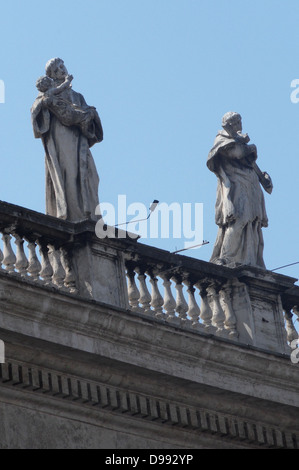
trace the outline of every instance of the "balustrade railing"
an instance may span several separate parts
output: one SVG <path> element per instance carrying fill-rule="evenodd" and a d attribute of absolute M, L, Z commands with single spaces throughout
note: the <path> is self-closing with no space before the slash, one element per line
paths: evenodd
<path fill-rule="evenodd" d="M 20 235 L 13 226 L 1 230 L 3 245 L 3 252 L 0 248 L 0 269 L 10 274 L 14 273 L 22 277 L 39 283 L 48 286 L 56 287 L 72 293 L 77 293 L 75 274 L 73 273 L 71 259 L 68 250 L 63 246 L 47 244 L 43 243 L 41 238 L 38 237 L 33 240 L 28 239 L 25 235 Z M 13 248 L 14 244 L 17 247 Z"/>
<path fill-rule="evenodd" d="M 45 286 L 54 287 L 66 292 L 77 293 L 76 280 L 72 267 L 71 250 L 71 233 L 67 233 L 66 226 L 59 227 L 60 223 L 55 225 L 55 220 L 49 225 L 47 216 L 43 216 L 32 211 L 24 210 L 25 214 L 19 214 L 17 206 L 13 206 L 6 203 L 0 203 L 0 237 L 2 241 L 2 248 L 0 245 L 0 270 L 9 274 L 14 274 L 22 279 L 26 279 Z M 54 227 L 57 225 L 58 229 Z"/>
<path fill-rule="evenodd" d="M 210 263 L 200 262 L 202 269 L 189 267 L 185 257 L 171 254 L 158 249 L 138 245 L 135 251 L 126 253 L 126 272 L 128 280 L 128 297 L 130 308 L 134 311 L 177 325 L 228 338 L 237 338 L 236 319 L 231 302 L 231 280 L 226 270 L 227 277 L 215 276 L 215 272 L 211 272 Z M 146 250 L 148 254 L 141 253 Z"/>
<path fill-rule="evenodd" d="M 126 273 L 128 281 L 128 298 L 130 307 L 133 311 L 162 320 L 168 323 L 222 337 L 239 341 L 238 325 L 245 331 L 249 326 L 244 326 L 239 306 L 247 302 L 247 307 L 251 300 L 246 293 L 246 274 L 241 270 L 233 270 L 202 261 L 171 253 L 144 245 L 138 243 L 133 250 L 126 252 L 125 257 Z M 294 321 L 294 316 L 299 316 L 299 286 L 292 287 L 291 294 L 285 286 L 281 286 L 285 325 L 287 339 L 289 344 L 298 337 L 298 328 Z M 237 315 L 241 316 L 238 324 Z M 282 281 L 278 275 L 277 282 Z M 241 341 L 244 342 L 245 332 Z"/>

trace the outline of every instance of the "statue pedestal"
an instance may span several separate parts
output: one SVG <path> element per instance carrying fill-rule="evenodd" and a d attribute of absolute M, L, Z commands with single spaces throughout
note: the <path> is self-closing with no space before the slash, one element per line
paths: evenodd
<path fill-rule="evenodd" d="M 76 240 L 72 255 L 73 269 L 76 274 L 78 294 L 83 297 L 88 298 L 122 308 L 129 308 L 127 289 L 125 268 L 123 254 L 127 244 L 130 246 L 136 243 L 131 239 L 127 240 L 128 236 L 127 232 L 118 230 L 119 239 L 115 238 L 109 238 L 101 239 L 96 236 L 95 231 L 95 223 L 91 221 L 87 221 L 76 225 L 79 232 L 76 236 Z"/>
<path fill-rule="evenodd" d="M 284 322 L 283 309 L 281 299 L 282 294 L 294 285 L 295 279 L 277 274 L 257 268 L 249 267 L 236 270 L 237 275 L 233 282 L 232 304 L 237 318 L 237 330 L 239 334 L 239 341 L 262 349 L 284 353 L 289 353 L 290 349 L 287 343 L 287 336 Z"/>

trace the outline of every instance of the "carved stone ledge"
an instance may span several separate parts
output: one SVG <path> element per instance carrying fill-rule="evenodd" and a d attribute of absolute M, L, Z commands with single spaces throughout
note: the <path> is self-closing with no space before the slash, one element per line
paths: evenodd
<path fill-rule="evenodd" d="M 254 448 L 256 447 L 294 449 L 299 444 L 299 435 L 289 430 L 284 431 L 277 427 L 247 419 L 241 419 L 233 415 L 216 412 L 206 409 L 189 406 L 176 402 L 170 402 L 154 396 L 145 395 L 105 384 L 86 380 L 70 375 L 64 374 L 51 370 L 39 368 L 13 361 L 0 365 L 0 400 L 2 387 L 22 390 L 46 396 L 48 401 L 63 400 L 65 404 L 69 401 L 78 406 L 89 406 L 96 410 L 104 410 L 121 415 L 125 413 L 138 420 L 148 420 L 164 426 L 176 426 L 187 430 L 192 433 L 206 433 L 229 440 L 240 441 Z M 26 395 L 27 402 L 31 399 Z M 101 426 L 101 419 L 97 424 Z"/>

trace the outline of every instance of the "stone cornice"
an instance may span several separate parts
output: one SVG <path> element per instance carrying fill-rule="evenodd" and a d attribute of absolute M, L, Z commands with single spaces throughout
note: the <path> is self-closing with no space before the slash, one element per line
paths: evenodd
<path fill-rule="evenodd" d="M 12 361 L 0 365 L 0 387 L 2 398 L 8 403 L 13 403 L 15 394 L 22 392 L 17 402 L 18 406 L 23 402 L 22 406 L 34 408 L 34 401 L 39 400 L 39 410 L 47 403 L 47 407 L 54 406 L 56 410 L 62 407 L 59 413 L 71 414 L 72 420 L 80 410 L 83 415 L 82 420 L 86 422 L 90 421 L 90 416 L 82 408 L 91 407 L 94 413 L 109 413 L 109 427 L 113 421 L 111 415 L 122 418 L 124 414 L 131 419 L 138 421 L 142 420 L 143 433 L 147 431 L 148 424 L 159 426 L 157 432 L 161 433 L 161 426 L 165 427 L 174 426 L 186 432 L 213 436 L 214 440 L 221 439 L 221 447 L 225 447 L 226 440 L 234 440 L 236 444 L 229 444 L 236 448 L 240 446 L 244 448 L 249 447 L 284 448 L 295 449 L 298 444 L 298 436 L 292 430 L 283 430 L 276 426 L 270 426 L 261 421 L 245 420 L 235 415 L 217 412 L 207 409 L 193 407 L 177 402 L 170 402 L 154 396 L 150 396 L 96 382 L 83 380 L 82 378 L 66 374 L 60 374 L 55 371 L 36 367 L 16 361 Z M 97 425 L 103 426 L 107 420 L 98 421 Z M 189 443 L 193 442 L 191 435 Z M 7 395 L 4 390 L 9 390 Z"/>

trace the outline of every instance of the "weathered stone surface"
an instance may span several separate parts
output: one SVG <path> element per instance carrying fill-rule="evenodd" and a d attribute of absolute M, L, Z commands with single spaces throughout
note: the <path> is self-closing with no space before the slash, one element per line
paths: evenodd
<path fill-rule="evenodd" d="M 260 186 L 260 182 L 267 192 L 271 192 L 273 187 L 269 174 L 260 171 L 255 162 L 257 158 L 257 150 L 255 145 L 249 145 L 249 136 L 241 134 L 242 130 L 241 116 L 237 113 L 230 112 L 225 114 L 222 121 L 223 128 L 216 137 L 214 145 L 209 154 L 207 164 L 208 168 L 217 175 L 218 181 L 215 221 L 219 228 L 211 260 L 214 263 L 227 265 L 233 267 L 239 265 L 250 265 L 265 268 L 263 257 L 263 241 L 262 228 L 268 226 L 268 220 L 265 208 L 264 196 Z"/>
<path fill-rule="evenodd" d="M 31 109 L 32 122 L 35 137 L 42 139 L 45 150 L 46 166 L 46 208 L 47 214 L 63 219 L 77 221 L 88 218 L 95 218 L 95 210 L 98 204 L 98 189 L 99 179 L 94 161 L 89 148 L 96 143 L 103 140 L 103 132 L 101 122 L 96 109 L 87 105 L 82 95 L 76 92 L 69 86 L 71 80 L 63 61 L 59 57 L 48 61 L 46 65 L 46 75 L 50 83 L 47 88 L 39 80 L 38 85 L 40 92 Z"/>

